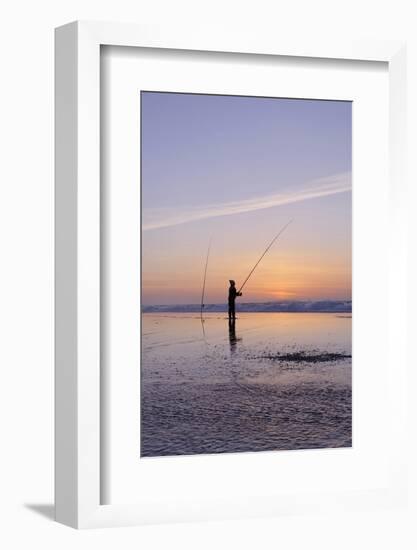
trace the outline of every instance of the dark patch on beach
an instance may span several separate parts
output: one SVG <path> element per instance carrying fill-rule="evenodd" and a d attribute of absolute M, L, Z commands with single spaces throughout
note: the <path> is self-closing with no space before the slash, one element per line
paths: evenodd
<path fill-rule="evenodd" d="M 339 353 L 308 353 L 303 351 L 299 351 L 299 352 L 280 354 L 281 353 L 264 355 L 259 357 L 263 359 L 268 359 L 272 361 L 292 362 L 297 363 L 313 363 L 332 362 L 344 359 L 347 359 L 353 357 L 351 355 Z"/>

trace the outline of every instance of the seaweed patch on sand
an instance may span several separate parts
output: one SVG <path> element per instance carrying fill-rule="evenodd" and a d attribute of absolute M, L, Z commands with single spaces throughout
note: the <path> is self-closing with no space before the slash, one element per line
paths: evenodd
<path fill-rule="evenodd" d="M 334 362 L 339 360 L 351 358 L 352 356 L 348 354 L 338 353 L 329 353 L 325 352 L 319 353 L 308 353 L 304 351 L 297 352 L 281 354 L 280 353 L 274 354 L 270 354 L 259 356 L 263 359 L 268 359 L 272 361 L 277 361 L 299 363 L 311 363 Z"/>

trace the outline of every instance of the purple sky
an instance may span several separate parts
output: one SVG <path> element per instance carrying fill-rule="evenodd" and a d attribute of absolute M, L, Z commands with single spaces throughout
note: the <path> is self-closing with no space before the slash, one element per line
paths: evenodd
<path fill-rule="evenodd" d="M 289 298 L 296 299 L 350 299 L 351 291 L 351 102 L 346 102 L 142 92 L 142 276 L 144 304 L 199 303 L 203 263 L 209 239 L 214 239 L 207 281 L 207 303 L 223 301 L 228 278 L 243 279 L 272 236 L 292 217 L 294 222 L 261 264 L 245 293 L 245 301 L 260 301 Z"/>

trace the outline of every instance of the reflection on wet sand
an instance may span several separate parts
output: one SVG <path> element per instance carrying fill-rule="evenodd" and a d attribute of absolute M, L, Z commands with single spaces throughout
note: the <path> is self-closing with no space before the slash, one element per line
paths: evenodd
<path fill-rule="evenodd" d="M 203 329 L 200 318 L 194 314 L 143 314 L 142 319 L 142 335 L 141 456 L 148 456 L 290 449 L 300 449 L 351 446 L 351 318 L 322 313 L 242 313 L 234 324 L 221 314 L 205 314 Z"/>
<path fill-rule="evenodd" d="M 236 349 L 236 346 L 237 342 L 242 340 L 242 338 L 238 338 L 236 335 L 236 321 L 234 320 L 230 321 L 229 319 L 229 338 L 230 350 L 231 354 L 235 353 Z"/>

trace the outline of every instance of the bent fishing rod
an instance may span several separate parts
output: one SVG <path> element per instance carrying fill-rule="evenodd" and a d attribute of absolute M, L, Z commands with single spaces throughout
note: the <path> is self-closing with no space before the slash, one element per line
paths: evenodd
<path fill-rule="evenodd" d="M 290 221 L 286 223 L 278 233 L 273 239 L 267 247 L 246 278 L 238 291 L 238 293 L 240 293 L 247 282 L 265 255 L 279 237 L 292 222 L 292 218 Z"/>
<path fill-rule="evenodd" d="M 200 313 L 201 321 L 203 318 L 204 298 L 205 293 L 206 279 L 208 263 L 210 252 L 211 244 L 211 240 L 210 238 L 206 259 L 204 273 L 203 285 L 202 289 L 201 302 Z"/>

